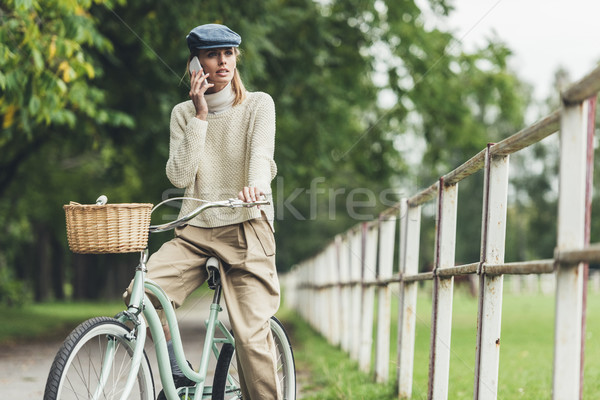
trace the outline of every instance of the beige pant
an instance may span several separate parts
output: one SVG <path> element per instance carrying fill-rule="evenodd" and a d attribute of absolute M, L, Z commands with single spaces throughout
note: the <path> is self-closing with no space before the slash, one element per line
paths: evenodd
<path fill-rule="evenodd" d="M 274 345 L 269 321 L 279 307 L 279 285 L 275 264 L 275 244 L 273 234 L 267 221 L 262 219 L 256 219 L 237 224 L 214 228 L 201 228 L 188 225 L 175 230 L 175 238 L 164 244 L 148 261 L 148 278 L 158 283 L 167 294 L 176 307 L 181 306 L 185 299 L 207 279 L 205 264 L 209 257 L 216 256 L 221 262 L 221 277 L 224 296 L 236 342 L 236 352 L 241 385 L 244 399 L 260 400 L 280 398 L 274 356 Z M 131 291 L 131 284 L 124 296 L 127 300 Z"/>

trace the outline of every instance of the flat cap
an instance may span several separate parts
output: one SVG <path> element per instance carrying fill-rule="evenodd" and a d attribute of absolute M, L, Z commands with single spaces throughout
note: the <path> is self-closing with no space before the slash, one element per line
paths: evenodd
<path fill-rule="evenodd" d="M 241 36 L 227 27 L 227 26 L 219 24 L 206 24 L 195 27 L 186 37 L 187 43 L 191 53 L 199 49 L 219 48 L 226 47 L 238 47 L 241 42 Z"/>

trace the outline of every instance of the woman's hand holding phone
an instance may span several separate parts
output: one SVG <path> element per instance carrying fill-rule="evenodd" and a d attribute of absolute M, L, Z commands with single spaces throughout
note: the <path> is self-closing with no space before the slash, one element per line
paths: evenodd
<path fill-rule="evenodd" d="M 196 117 L 205 121 L 208 114 L 208 107 L 204 95 L 207 90 L 214 85 L 207 81 L 208 74 L 203 74 L 203 70 L 197 57 L 194 57 L 190 62 L 190 70 L 191 82 L 189 95 L 196 109 Z"/>

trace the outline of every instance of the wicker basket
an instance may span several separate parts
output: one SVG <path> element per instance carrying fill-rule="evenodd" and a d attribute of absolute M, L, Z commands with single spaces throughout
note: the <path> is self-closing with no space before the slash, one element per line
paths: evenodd
<path fill-rule="evenodd" d="M 69 246 L 72 252 L 84 254 L 122 253 L 135 252 L 145 249 L 147 245 L 152 204 L 131 203 L 99 205 L 83 205 L 72 202 L 68 205 L 64 205 L 66 216 L 67 233 Z"/>

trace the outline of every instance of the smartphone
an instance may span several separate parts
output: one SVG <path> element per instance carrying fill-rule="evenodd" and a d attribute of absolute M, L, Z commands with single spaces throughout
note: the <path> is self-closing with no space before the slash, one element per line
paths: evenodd
<path fill-rule="evenodd" d="M 202 68 L 198 58 L 195 55 L 190 62 L 189 68 L 190 70 L 190 74 L 194 71 L 199 72 Z"/>

